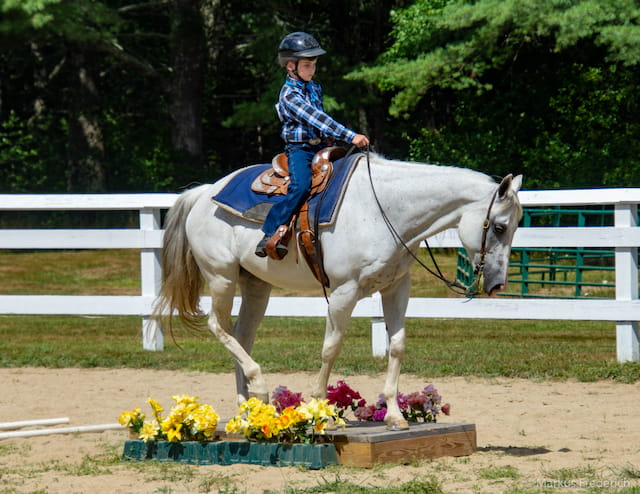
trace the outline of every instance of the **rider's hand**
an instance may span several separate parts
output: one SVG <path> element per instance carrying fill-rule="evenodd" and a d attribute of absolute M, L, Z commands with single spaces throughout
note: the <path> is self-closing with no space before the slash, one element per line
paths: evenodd
<path fill-rule="evenodd" d="M 369 145 L 369 139 L 364 135 L 360 134 L 356 134 L 352 141 L 352 144 L 360 148 L 361 148 L 365 147 Z"/>

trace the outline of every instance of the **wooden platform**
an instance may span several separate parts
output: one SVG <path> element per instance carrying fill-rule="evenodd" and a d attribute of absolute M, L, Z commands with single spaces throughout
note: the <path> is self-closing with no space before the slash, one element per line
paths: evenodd
<path fill-rule="evenodd" d="M 333 442 L 336 448 L 340 464 L 356 466 L 369 467 L 377 463 L 406 463 L 418 459 L 428 459 L 449 456 L 470 456 L 477 448 L 475 424 L 420 423 L 412 423 L 409 430 L 397 431 L 389 431 L 384 424 L 368 422 L 357 422 L 348 424 L 346 429 L 333 433 Z"/>
<path fill-rule="evenodd" d="M 411 423 L 410 429 L 401 431 L 389 431 L 383 422 L 349 422 L 346 428 L 328 433 L 336 447 L 339 464 L 364 467 L 370 467 L 378 463 L 406 463 L 419 459 L 429 459 L 450 456 L 454 457 L 471 455 L 477 448 L 475 424 Z M 223 422 L 218 427 L 220 439 L 231 441 L 245 439 L 225 432 Z"/>

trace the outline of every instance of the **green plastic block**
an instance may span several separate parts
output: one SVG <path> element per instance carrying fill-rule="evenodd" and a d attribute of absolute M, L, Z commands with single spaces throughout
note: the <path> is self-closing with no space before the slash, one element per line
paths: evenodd
<path fill-rule="evenodd" d="M 135 461 L 155 460 L 162 462 L 177 462 L 190 464 L 211 465 L 249 464 L 267 466 L 289 466 L 300 465 L 312 469 L 321 469 L 327 466 L 338 464 L 337 452 L 333 444 L 305 444 L 265 443 L 241 441 L 191 442 L 174 443 L 163 441 L 145 443 L 140 440 L 130 440 L 125 442 L 122 460 Z"/>

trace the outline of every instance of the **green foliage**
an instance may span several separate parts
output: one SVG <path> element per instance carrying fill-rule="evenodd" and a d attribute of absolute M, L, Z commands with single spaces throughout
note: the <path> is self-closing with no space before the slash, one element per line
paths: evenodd
<path fill-rule="evenodd" d="M 558 53 L 575 49 L 579 43 L 586 42 L 592 45 L 603 45 L 608 51 L 606 58 L 631 66 L 640 63 L 640 26 L 631 23 L 640 20 L 640 8 L 632 0 L 623 0 L 605 3 L 595 0 L 568 2 L 540 0 L 482 0 L 477 2 L 433 0 L 418 0 L 415 4 L 394 14 L 396 42 L 382 59 L 383 64 L 355 72 L 351 77 L 374 83 L 384 90 L 399 89 L 390 110 L 395 115 L 407 114 L 432 87 L 443 87 L 458 90 L 488 90 L 493 87 L 487 77 L 489 71 L 500 69 L 505 70 L 529 48 L 542 61 L 544 54 L 550 51 Z"/>
<path fill-rule="evenodd" d="M 273 108 L 285 73 L 275 61 L 278 42 L 287 31 L 304 30 L 314 33 L 328 53 L 320 58 L 316 78 L 324 86 L 327 111 L 344 124 L 370 136 L 376 150 L 392 157 L 467 166 L 493 174 L 526 173 L 525 187 L 628 186 L 640 185 L 639 114 L 640 7 L 635 0 L 421 0 L 409 3 L 399 0 L 340 2 L 336 0 L 299 2 L 257 0 L 248 9 L 245 1 L 195 2 L 183 24 L 202 31 L 202 36 L 176 36 L 177 2 L 106 0 L 0 0 L 0 178 L 4 192 L 62 192 L 82 187 L 74 181 L 85 150 L 72 132 L 87 115 L 96 129 L 100 182 L 106 192 L 137 191 L 174 191 L 193 181 L 211 181 L 245 164 L 265 162 L 282 149 L 280 126 Z M 183 118 L 174 117 L 181 83 L 197 76 L 197 68 L 203 68 L 204 78 L 182 101 L 194 103 L 197 124 L 187 128 L 191 138 L 202 141 L 201 155 L 194 157 L 176 144 Z M 178 48 L 194 54 L 194 63 L 182 72 Z"/>
<path fill-rule="evenodd" d="M 393 45 L 380 57 L 377 65 L 353 72 L 349 78 L 377 85 L 380 90 L 394 93 L 389 111 L 392 115 L 421 121 L 408 136 L 411 140 L 410 155 L 415 160 L 466 166 L 494 174 L 525 173 L 525 188 L 554 187 L 632 186 L 640 184 L 638 144 L 638 124 L 639 96 L 634 89 L 640 83 L 638 46 L 640 7 L 631 0 L 604 2 L 593 0 L 559 1 L 535 0 L 482 0 L 475 2 L 459 0 L 419 0 L 411 6 L 394 12 Z"/>
<path fill-rule="evenodd" d="M 25 124 L 19 120 L 16 114 L 12 112 L 6 121 L 0 123 L 0 162 L 4 164 L 0 170 L 0 181 L 7 190 L 14 191 L 26 191 L 32 184 L 32 180 L 41 178 L 41 163 L 38 159 L 38 154 L 34 147 L 33 137 L 28 131 Z"/>

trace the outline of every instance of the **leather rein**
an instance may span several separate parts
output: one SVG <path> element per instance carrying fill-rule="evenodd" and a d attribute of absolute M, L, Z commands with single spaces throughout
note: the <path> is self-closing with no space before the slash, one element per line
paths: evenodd
<path fill-rule="evenodd" d="M 391 222 L 383 208 L 381 203 L 378 198 L 372 178 L 369 149 L 367 149 L 366 153 L 368 174 L 374 198 L 379 209 L 384 222 L 394 238 L 399 242 L 411 257 L 423 268 L 432 275 L 445 283 L 446 286 L 456 294 L 465 296 L 471 298 L 479 294 L 478 288 L 484 269 L 487 250 L 486 244 L 490 225 L 490 215 L 499 190 L 499 185 L 493 194 L 487 210 L 486 216 L 483 225 L 482 239 L 480 251 L 480 260 L 474 270 L 474 282 L 469 286 L 463 285 L 455 281 L 451 281 L 444 276 L 437 263 L 427 239 L 424 240 L 426 248 L 435 267 L 435 271 L 429 267 L 414 254 L 404 241 Z"/>

